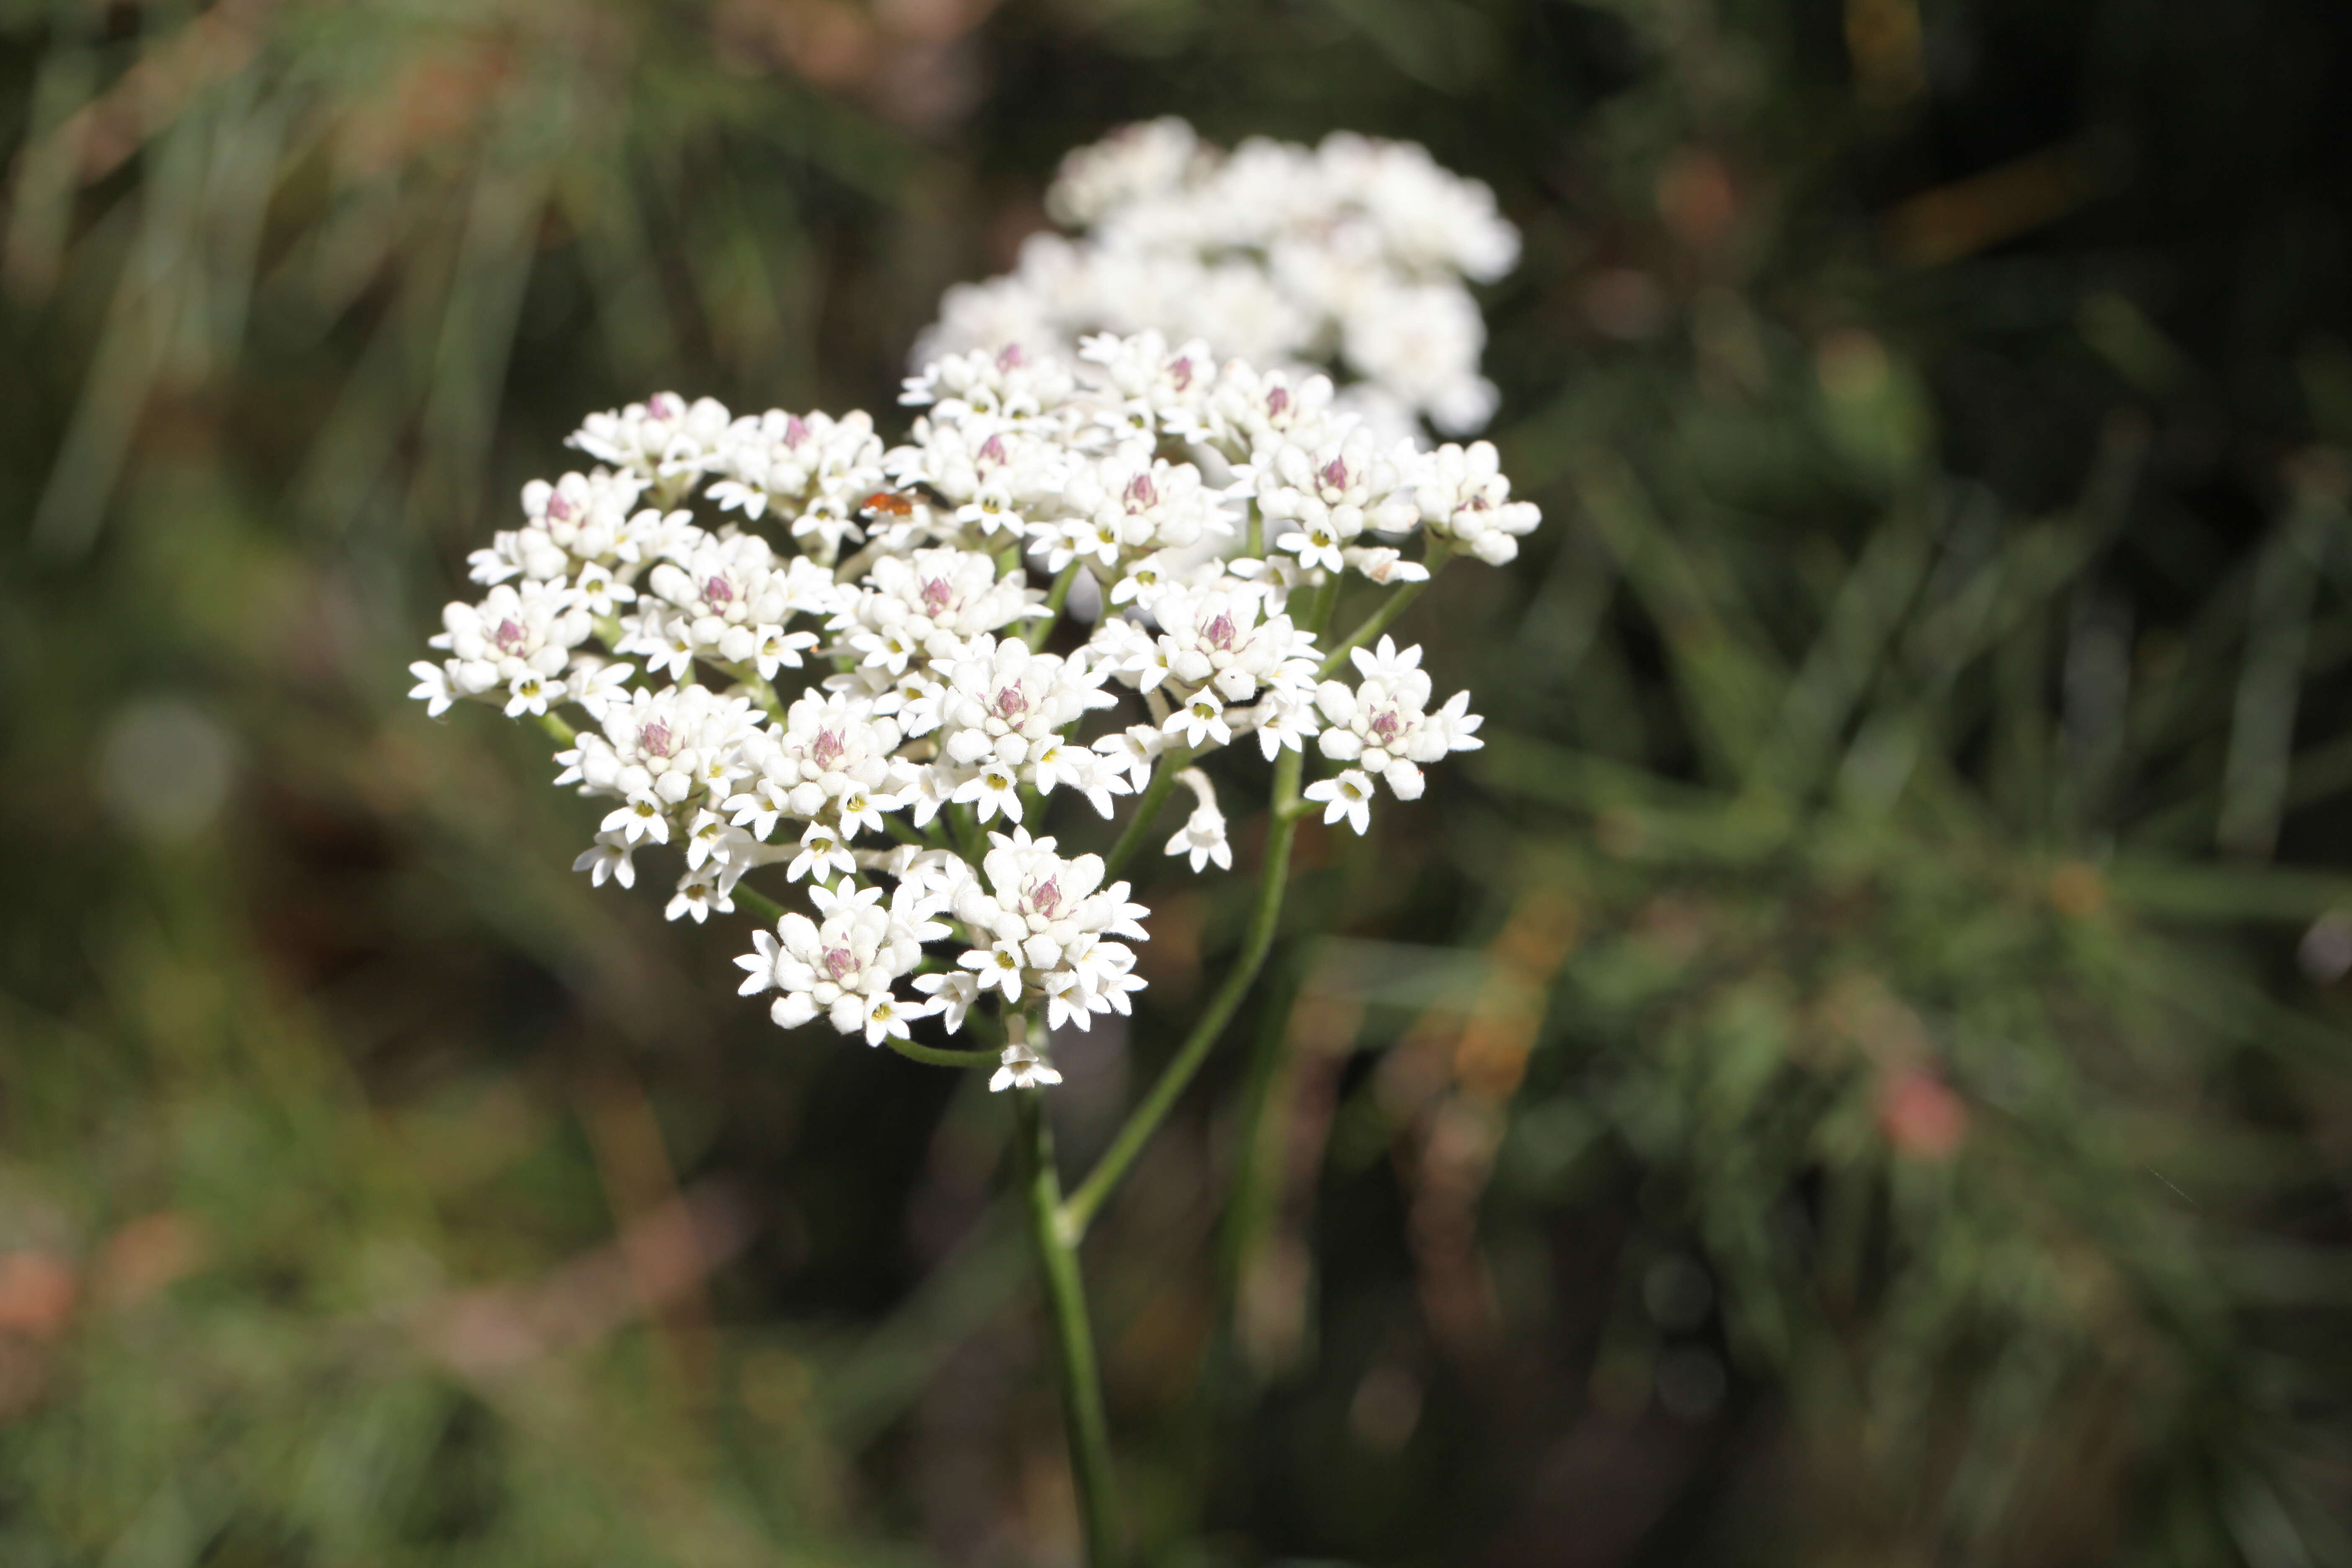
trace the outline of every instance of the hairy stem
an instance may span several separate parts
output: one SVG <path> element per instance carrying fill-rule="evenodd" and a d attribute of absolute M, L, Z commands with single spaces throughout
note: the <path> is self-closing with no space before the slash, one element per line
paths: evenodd
<path fill-rule="evenodd" d="M 1066 1225 L 1051 1133 L 1043 1112 L 1043 1093 L 1032 1088 L 1016 1092 L 1017 1139 L 1031 1230 L 1052 1322 L 1072 1468 L 1089 1568 L 1113 1568 L 1122 1557 L 1117 1490 L 1098 1369 L 1074 1238 Z"/>
<path fill-rule="evenodd" d="M 1135 815 L 1105 860 L 1105 880 L 1114 878 L 1147 840 L 1152 825 L 1177 782 L 1177 775 L 1190 761 L 1191 752 L 1185 748 L 1171 746 L 1158 761 L 1151 777 L 1139 801 Z"/>
<path fill-rule="evenodd" d="M 1302 752 L 1285 749 L 1276 763 L 1262 869 L 1249 926 L 1224 981 L 1163 1073 L 1129 1116 L 1096 1167 L 1062 1206 L 1063 1225 L 1073 1238 L 1080 1237 L 1200 1068 L 1265 963 L 1278 924 L 1297 827 L 1296 804 L 1302 767 Z"/>

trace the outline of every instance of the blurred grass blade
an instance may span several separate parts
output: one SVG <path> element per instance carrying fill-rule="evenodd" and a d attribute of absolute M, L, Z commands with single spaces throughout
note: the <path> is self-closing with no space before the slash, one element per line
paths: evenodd
<path fill-rule="evenodd" d="M 2341 504 L 2306 490 L 2264 546 L 2254 568 L 2247 643 L 2233 705 L 2216 841 L 2227 852 L 2267 859 L 2275 847 L 2280 820 L 2289 791 L 2290 762 L 2315 589 L 2316 562 L 2342 524 Z"/>
<path fill-rule="evenodd" d="M 1595 448 L 1586 450 L 1570 472 L 1580 506 L 1658 629 L 1680 673 L 1697 748 L 1720 778 L 1737 781 L 1753 759 L 1775 707 L 1771 698 L 1783 678 L 1777 660 L 1762 638 L 1735 631 L 1725 611 L 1738 597 L 1702 564 L 1702 556 L 1684 550 L 1652 508 L 1639 479 L 1615 456 Z"/>
<path fill-rule="evenodd" d="M 1856 707 L 1880 671 L 1882 652 L 1901 627 L 1932 562 L 1929 534 L 1916 515 L 1897 510 L 1876 529 L 1840 586 L 1819 636 L 1782 695 L 1777 724 L 1754 771 L 1759 784 L 1795 795 L 1811 788 Z"/>

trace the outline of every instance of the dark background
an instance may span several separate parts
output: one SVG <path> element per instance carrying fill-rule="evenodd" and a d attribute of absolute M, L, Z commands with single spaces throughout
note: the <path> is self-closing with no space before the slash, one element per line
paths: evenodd
<path fill-rule="evenodd" d="M 400 694 L 464 563 L 583 414 L 670 387 L 749 407 L 892 408 L 905 350 L 946 284 L 1007 266 L 1062 152 L 1131 118 L 1182 113 L 1210 137 L 1392 134 L 1494 185 L 1527 253 L 1486 299 L 1505 466 L 1549 520 L 1514 567 L 1454 571 L 1410 616 L 1443 688 L 1470 685 L 1490 739 L 1365 841 L 1305 835 L 1288 941 L 1260 995 L 1087 1251 L 1129 1497 L 1154 1563 L 2319 1564 L 2352 1561 L 2352 1046 L 2350 785 L 2352 25 L 2326 0 L 1239 0 L 0 4 L 0 130 L 10 156 L 0 271 L 0 1559 L 22 1564 L 1046 1563 L 1076 1552 L 1061 1436 L 1024 1262 L 999 1207 L 1004 1106 L 952 1076 L 768 1022 L 730 993 L 743 929 L 665 925 L 656 889 L 593 892 L 568 869 L 592 814 L 546 785 L 545 742 L 472 710 L 436 725 Z M 1148 879 L 1150 982 L 1131 1032 L 1067 1042 L 1055 1113 L 1073 1161 L 1101 1141 L 1238 936 L 1241 877 Z M 1263 1100 L 1266 1138 L 1244 1148 L 1233 1106 Z"/>

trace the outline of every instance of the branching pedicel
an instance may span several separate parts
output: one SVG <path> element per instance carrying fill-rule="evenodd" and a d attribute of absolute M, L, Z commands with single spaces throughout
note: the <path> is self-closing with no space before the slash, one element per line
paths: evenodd
<path fill-rule="evenodd" d="M 773 923 L 737 962 L 785 1029 L 816 1023 L 928 1062 L 994 1066 L 994 1090 L 1055 1085 L 1047 1034 L 1129 1008 L 1150 914 L 1118 876 L 1180 784 L 1193 805 L 1163 849 L 1197 871 L 1234 861 L 1205 757 L 1249 740 L 1272 769 L 1269 834 L 1244 948 L 1175 1058 L 1088 1178 L 1064 1201 L 1040 1118 L 1023 1110 L 1037 1242 L 1055 1315 L 1089 1539 L 1098 1562 L 1115 1553 L 1107 1451 L 1071 1247 L 1238 1006 L 1273 941 L 1296 818 L 1311 810 L 1365 832 L 1377 789 L 1412 801 L 1426 766 L 1479 743 L 1464 692 L 1436 707 L 1419 654 L 1381 634 L 1423 583 L 1455 552 L 1505 563 L 1538 513 L 1511 495 L 1489 444 L 1425 449 L 1383 432 L 1314 371 L 1265 369 L 1148 331 L 1088 338 L 1071 357 L 1055 339 L 943 354 L 908 381 L 903 401 L 919 410 L 904 445 L 886 447 L 866 414 L 743 416 L 667 394 L 588 420 L 571 440 L 594 466 L 524 489 L 524 522 L 471 557 L 483 602 L 452 605 L 414 692 L 436 716 L 464 700 L 536 718 L 563 742 L 558 780 L 611 805 L 577 868 L 631 886 L 638 853 L 657 845 L 683 860 L 670 918 L 751 908 Z M 1469 243 L 1396 193 L 1447 189 L 1424 154 L 1335 142 L 1317 154 L 1244 148 L 1215 177 L 1225 184 L 1335 182 L 1318 211 L 1355 211 L 1391 244 L 1372 247 L 1335 219 L 1322 236 L 1356 267 L 1427 266 L 1507 263 L 1490 205 Z M 1208 223 L 1215 204 L 1184 203 L 1204 153 L 1162 123 L 1074 157 L 1056 198 L 1069 211 L 1144 228 Z M 1041 820 L 1056 795 L 1127 823 L 1108 854 L 1066 855 Z M 1313 268 L 1307 237 L 1224 237 L 1276 274 Z M 982 1030 L 990 1049 L 944 1049 L 913 1038 L 922 1019 L 947 1035 Z M 1351 583 L 1370 613 L 1337 639 L 1328 631 Z M 787 910 L 745 879 L 769 866 L 775 894 L 802 884 L 803 908 Z M 1332 775 L 1300 788 L 1310 752 Z M 1466 197 L 1436 211 L 1479 216 Z"/>

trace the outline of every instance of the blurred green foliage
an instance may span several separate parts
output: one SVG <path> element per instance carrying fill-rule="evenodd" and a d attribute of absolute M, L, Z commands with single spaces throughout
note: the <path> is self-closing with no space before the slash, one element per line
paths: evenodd
<path fill-rule="evenodd" d="M 751 405 L 888 405 L 902 353 L 944 284 L 1003 264 L 1061 151 L 1124 119 L 1181 111 L 1212 135 L 1402 134 L 1497 187 L 1528 254 L 1489 302 L 1506 466 L 1552 521 L 1512 573 L 1448 574 L 1406 626 L 1489 716 L 1490 749 L 1366 846 L 1310 834 L 1285 974 L 1089 1244 L 1117 1426 L 1157 1561 L 2331 1563 L 2350 1559 L 2347 1001 L 2352 568 L 2344 18 L 2298 0 L 874 0 L 35 4 L 0 5 L 0 118 L 11 159 L 0 271 L 0 639 L 12 701 L 0 742 L 14 856 L 0 919 L 0 1557 L 12 1563 L 1051 1562 L 1075 1550 L 1060 1444 L 1019 1258 L 996 1206 L 1002 1108 L 940 1073 L 775 1031 L 729 994 L 730 933 L 664 925 L 657 900 L 591 894 L 567 869 L 587 819 L 544 786 L 544 745 L 493 723 L 428 724 L 397 693 L 462 558 L 581 414 L 667 385 Z M 1152 985 L 1131 1037 L 1070 1058 L 1061 1134 L 1080 1158 L 1239 929 L 1234 890 L 1155 896 Z M 1241 1147 L 1234 1099 L 1270 1110 Z"/>

